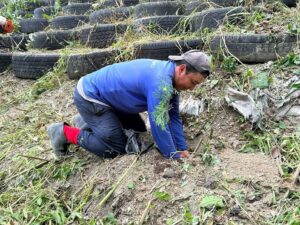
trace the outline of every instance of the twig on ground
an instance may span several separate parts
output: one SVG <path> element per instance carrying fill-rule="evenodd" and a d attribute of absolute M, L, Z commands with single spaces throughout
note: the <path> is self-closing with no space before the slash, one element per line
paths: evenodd
<path fill-rule="evenodd" d="M 152 201 L 153 203 L 154 198 L 152 198 L 148 203 L 146 207 L 143 212 L 139 222 L 138 225 L 143 225 L 145 219 L 148 213 L 151 206 Z"/>
<path fill-rule="evenodd" d="M 230 189 L 223 183 L 221 182 L 222 187 L 224 187 L 233 197 L 234 195 L 234 200 L 237 205 L 238 205 L 245 214 L 247 217 L 252 223 L 252 224 L 257 225 L 259 224 L 248 214 L 248 213 L 241 205 L 239 201 L 235 196 L 235 193 Z"/>
<path fill-rule="evenodd" d="M 118 180 L 112 187 L 111 189 L 104 197 L 100 202 L 95 208 L 95 210 L 97 210 L 102 207 L 102 206 L 110 197 L 126 176 L 129 172 L 133 166 L 134 166 L 138 159 L 138 156 L 136 156 L 132 163 L 121 176 Z"/>
<path fill-rule="evenodd" d="M 176 198 L 175 198 L 170 202 L 173 204 L 177 201 L 186 200 L 190 198 L 190 197 L 194 195 L 192 194 L 191 194 L 184 196 L 180 196 Z"/>
<path fill-rule="evenodd" d="M 146 208 L 145 208 L 139 221 L 138 225 L 142 225 L 143 224 L 148 213 L 151 206 L 151 203 L 156 199 L 152 198 L 148 201 Z M 158 184 L 161 182 L 158 180 L 148 193 L 149 194 L 150 194 L 157 188 L 159 188 L 163 186 L 165 184 L 162 184 L 158 186 Z"/>
<path fill-rule="evenodd" d="M 297 181 L 298 177 L 299 179 L 300 171 L 300 164 L 299 164 L 296 170 L 293 175 L 292 181 L 292 185 L 295 185 Z"/>
<path fill-rule="evenodd" d="M 51 162 L 51 160 L 49 160 L 37 157 L 25 155 L 19 154 L 18 156 L 27 158 L 32 159 L 40 160 L 43 161 L 47 162 Z"/>
<path fill-rule="evenodd" d="M 211 121 L 211 124 L 213 124 L 216 118 L 217 114 L 216 113 L 213 117 L 212 115 L 212 118 L 207 119 L 203 125 L 201 126 L 200 130 L 203 130 L 206 125 Z M 204 137 L 200 138 L 199 142 L 198 142 L 196 147 L 192 153 L 196 153 L 198 149 L 203 141 L 204 138 L 202 138 Z"/>
<path fill-rule="evenodd" d="M 27 169 L 24 170 L 19 173 L 12 176 L 6 179 L 5 182 L 6 183 L 15 178 L 21 175 L 26 173 L 27 172 L 28 172 L 33 169 L 37 169 L 40 168 L 45 165 L 49 163 L 51 161 L 46 161 L 44 162 L 43 162 L 34 167 Z"/>

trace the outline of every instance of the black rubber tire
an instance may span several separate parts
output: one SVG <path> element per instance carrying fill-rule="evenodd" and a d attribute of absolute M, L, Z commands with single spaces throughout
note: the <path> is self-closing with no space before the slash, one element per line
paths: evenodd
<path fill-rule="evenodd" d="M 19 24 L 20 24 L 20 31 L 23 33 L 33 33 L 39 31 L 44 30 L 44 28 L 48 26 L 49 23 L 48 22 L 46 19 L 34 18 L 32 19 L 25 19 L 21 20 Z"/>
<path fill-rule="evenodd" d="M 68 5 L 67 5 L 62 8 L 63 13 L 67 15 L 83 15 L 91 9 L 92 5 L 91 3 L 73 3 Z"/>
<path fill-rule="evenodd" d="M 123 0 L 122 4 L 125 6 L 133 6 L 138 4 L 139 2 L 139 0 Z"/>
<path fill-rule="evenodd" d="M 186 15 L 190 15 L 192 13 L 200 12 L 208 8 L 209 8 L 209 4 L 208 3 L 203 1 L 204 0 L 192 0 L 194 1 L 190 1 L 186 3 L 185 14 Z"/>
<path fill-rule="evenodd" d="M 194 15 L 191 20 L 191 30 L 194 31 L 201 30 L 205 28 L 212 29 L 217 28 L 224 23 L 225 20 L 237 20 L 241 17 L 240 13 L 243 11 L 243 7 L 228 7 L 224 8 L 221 8 L 205 10 Z"/>
<path fill-rule="evenodd" d="M 27 47 L 26 46 L 27 43 L 29 38 L 28 35 L 24 34 L 18 34 L 20 35 L 13 34 L 15 35 L 7 36 L 1 35 L 0 38 L 0 48 L 3 49 L 8 49 L 13 50 L 11 49 L 17 50 L 21 50 L 26 51 Z"/>
<path fill-rule="evenodd" d="M 52 50 L 59 49 L 63 48 L 68 45 L 68 42 L 78 40 L 80 40 L 79 35 L 79 31 L 69 30 L 57 30 L 59 31 L 55 31 L 43 32 L 45 31 L 35 33 L 30 36 L 30 43 L 32 47 L 32 48 L 39 49 L 43 49 Z"/>
<path fill-rule="evenodd" d="M 284 56 L 293 50 L 297 45 L 297 37 L 292 35 L 286 35 L 270 36 L 270 34 L 253 34 L 249 35 L 233 35 L 217 36 L 212 39 L 209 44 L 212 53 L 217 54 L 222 50 L 226 54 L 226 49 L 235 56 L 243 62 L 248 63 L 262 63 L 277 60 L 279 56 Z M 225 45 L 223 40 L 225 40 L 226 46 Z"/>
<path fill-rule="evenodd" d="M 56 63 L 59 59 L 60 55 L 56 53 L 51 53 L 47 54 L 43 52 L 44 53 L 22 53 L 14 52 L 12 56 L 12 62 L 13 72 L 16 77 L 27 79 L 37 79 L 44 75 L 54 67 Z"/>
<path fill-rule="evenodd" d="M 60 7 L 61 7 L 65 6 L 69 4 L 69 0 L 60 0 Z M 55 5 L 55 1 L 54 0 L 54 4 L 53 7 Z"/>
<path fill-rule="evenodd" d="M 68 57 L 67 68 L 67 74 L 70 79 L 78 79 L 83 76 L 92 72 L 98 70 L 107 65 L 110 64 L 109 62 L 116 53 L 116 51 L 106 50 L 102 50 L 98 51 L 84 54 L 73 54 Z"/>
<path fill-rule="evenodd" d="M 112 7 L 125 7 L 137 5 L 139 2 L 139 0 L 104 0 L 99 6 L 100 8 L 98 9 L 104 9 Z"/>
<path fill-rule="evenodd" d="M 36 8 L 34 11 L 34 17 L 37 18 L 45 18 L 43 17 L 44 13 L 46 15 L 50 15 L 55 13 L 55 7 L 51 6 L 46 6 L 44 7 Z"/>
<path fill-rule="evenodd" d="M 51 28 L 55 29 L 59 29 L 64 30 L 71 29 L 89 22 L 89 18 L 88 16 L 80 15 L 71 15 L 69 16 L 59 16 L 52 19 L 51 24 Z"/>
<path fill-rule="evenodd" d="M 11 64 L 12 62 L 12 53 L 0 53 L 0 73 L 4 72 Z"/>
<path fill-rule="evenodd" d="M 97 1 L 98 0 L 68 0 L 69 4 L 78 3 L 93 3 Z"/>
<path fill-rule="evenodd" d="M 241 4 L 242 3 L 238 0 L 209 0 L 208 3 L 212 5 L 212 6 L 216 8 L 219 7 L 225 7 L 240 6 Z"/>
<path fill-rule="evenodd" d="M 102 2 L 100 6 L 100 9 L 104 9 L 112 7 L 120 7 L 121 5 L 119 1 L 117 0 L 106 0 L 102 1 Z"/>
<path fill-rule="evenodd" d="M 44 1 L 40 0 L 42 1 L 24 1 L 24 4 L 23 9 L 26 11 L 32 11 L 37 8 L 43 6 L 48 6 L 50 5 L 50 1 Z"/>
<path fill-rule="evenodd" d="M 171 55 L 177 55 L 189 50 L 194 49 L 202 49 L 203 45 L 203 42 L 199 39 L 192 39 L 194 40 L 178 41 L 162 41 L 143 44 L 137 45 L 134 46 L 134 50 L 135 58 L 146 58 L 162 60 L 168 60 L 168 56 Z"/>
<path fill-rule="evenodd" d="M 129 17 L 130 15 L 130 8 L 128 7 L 122 7 L 118 8 L 114 8 L 98 10 L 91 13 L 89 19 L 91 24 L 104 23 L 111 23 L 115 21 L 121 21 Z"/>
<path fill-rule="evenodd" d="M 138 18 L 140 18 L 148 16 L 152 16 L 171 15 L 179 15 L 183 14 L 183 6 L 181 3 L 177 2 L 173 1 L 175 2 L 155 2 L 145 3 L 139 4 L 135 6 L 135 16 Z"/>
<path fill-rule="evenodd" d="M 116 35 L 125 32 L 126 28 L 126 25 L 120 25 L 104 24 L 100 24 L 92 27 L 81 29 L 81 40 L 84 45 L 94 48 L 103 48 L 111 46 L 115 41 L 116 37 Z"/>
<path fill-rule="evenodd" d="M 296 7 L 297 5 L 297 0 L 281 0 L 283 4 L 287 5 L 289 7 Z"/>
<path fill-rule="evenodd" d="M 165 16 L 155 16 L 143 18 L 138 19 L 134 21 L 134 27 L 138 30 L 136 31 L 141 31 L 146 30 L 156 34 L 169 33 L 171 34 L 176 32 L 180 28 L 180 24 L 179 24 L 181 19 L 184 18 L 183 16 L 169 15 Z"/>

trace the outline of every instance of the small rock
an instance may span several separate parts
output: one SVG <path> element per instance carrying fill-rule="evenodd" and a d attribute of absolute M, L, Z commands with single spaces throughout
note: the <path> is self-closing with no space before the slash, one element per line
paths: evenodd
<path fill-rule="evenodd" d="M 235 216 L 236 216 L 241 212 L 241 208 L 238 206 L 233 206 L 230 210 L 230 215 Z"/>
<path fill-rule="evenodd" d="M 177 176 L 177 175 L 173 169 L 169 168 L 165 168 L 163 172 L 163 175 L 161 175 L 165 178 L 173 178 Z"/>
<path fill-rule="evenodd" d="M 206 177 L 204 185 L 205 188 L 213 189 L 217 188 L 218 184 L 218 182 L 214 179 L 211 177 Z"/>
<path fill-rule="evenodd" d="M 262 197 L 262 195 L 258 194 L 254 194 L 252 195 L 251 195 L 247 198 L 250 203 L 252 203 L 261 199 Z"/>

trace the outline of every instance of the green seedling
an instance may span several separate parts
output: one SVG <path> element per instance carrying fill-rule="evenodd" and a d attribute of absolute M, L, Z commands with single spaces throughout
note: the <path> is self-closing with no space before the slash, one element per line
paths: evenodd
<path fill-rule="evenodd" d="M 127 186 L 129 190 L 134 190 L 136 187 L 134 183 L 129 183 Z"/>
<path fill-rule="evenodd" d="M 222 62 L 221 66 L 221 70 L 222 69 L 227 72 L 230 73 L 234 73 L 236 70 L 237 66 L 237 62 L 235 58 L 231 57 L 225 57 Z"/>
<path fill-rule="evenodd" d="M 172 199 L 171 195 L 167 192 L 162 192 L 158 191 L 154 193 L 155 196 L 158 200 L 163 201 L 170 201 Z"/>
<path fill-rule="evenodd" d="M 118 220 L 116 219 L 114 214 L 112 213 L 108 213 L 107 217 L 106 215 L 102 220 L 100 220 L 101 225 L 116 225 L 118 224 Z"/>
<path fill-rule="evenodd" d="M 204 196 L 201 200 L 199 206 L 201 208 L 205 208 L 209 209 L 214 208 L 224 208 L 225 206 L 223 198 L 219 196 L 215 195 L 206 195 L 208 196 Z"/>
<path fill-rule="evenodd" d="M 159 104 L 155 107 L 155 111 L 152 113 L 152 117 L 153 117 L 156 124 L 157 125 L 163 130 L 166 130 L 166 127 L 169 122 L 170 118 L 169 117 L 169 110 L 171 109 L 170 102 L 171 97 L 174 92 L 174 90 L 172 86 L 166 81 L 162 81 L 160 87 L 159 85 L 159 90 L 155 93 L 154 93 L 157 98 L 161 100 L 160 101 Z"/>
<path fill-rule="evenodd" d="M 290 66 L 299 65 L 300 65 L 300 56 L 293 52 L 290 53 L 285 57 L 278 62 L 279 69 L 280 68 L 285 68 Z"/>

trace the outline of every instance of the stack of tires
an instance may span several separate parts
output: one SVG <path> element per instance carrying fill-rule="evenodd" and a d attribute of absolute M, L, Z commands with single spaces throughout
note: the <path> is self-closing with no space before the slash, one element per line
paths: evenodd
<path fill-rule="evenodd" d="M 20 33 L 0 36 L 0 73 L 7 70 L 11 64 L 15 77 L 30 79 L 37 79 L 53 69 L 60 57 L 59 49 L 63 49 L 71 45 L 75 46 L 79 42 L 86 51 L 78 49 L 77 53 L 69 53 L 67 63 L 67 74 L 70 79 L 77 79 L 86 74 L 99 69 L 113 62 L 122 51 L 112 47 L 124 34 L 128 29 L 136 34 L 162 36 L 167 37 L 160 41 L 140 42 L 137 35 L 131 53 L 134 58 L 147 58 L 167 60 L 169 55 L 176 55 L 191 49 L 198 49 L 217 54 L 221 52 L 237 57 L 241 62 L 250 63 L 262 63 L 285 55 L 296 47 L 298 39 L 296 35 L 291 35 L 280 34 L 276 35 L 262 34 L 225 34 L 215 35 L 211 33 L 208 38 L 207 34 L 226 25 L 239 25 L 243 23 L 245 14 L 251 13 L 252 8 L 242 5 L 244 1 L 230 0 L 192 0 L 185 2 L 177 0 L 152 0 L 140 2 L 136 0 L 105 0 L 100 3 L 93 0 L 60 0 L 60 7 L 57 0 L 37 0 L 33 3 L 27 4 L 23 14 L 33 13 L 34 17 L 20 20 Z M 282 0 L 282 3 L 289 7 L 296 7 L 296 0 Z M 183 33 L 193 33 L 193 39 L 175 39 Z M 254 0 L 256 5 L 262 0 Z M 168 40 L 171 36 L 176 38 Z"/>

